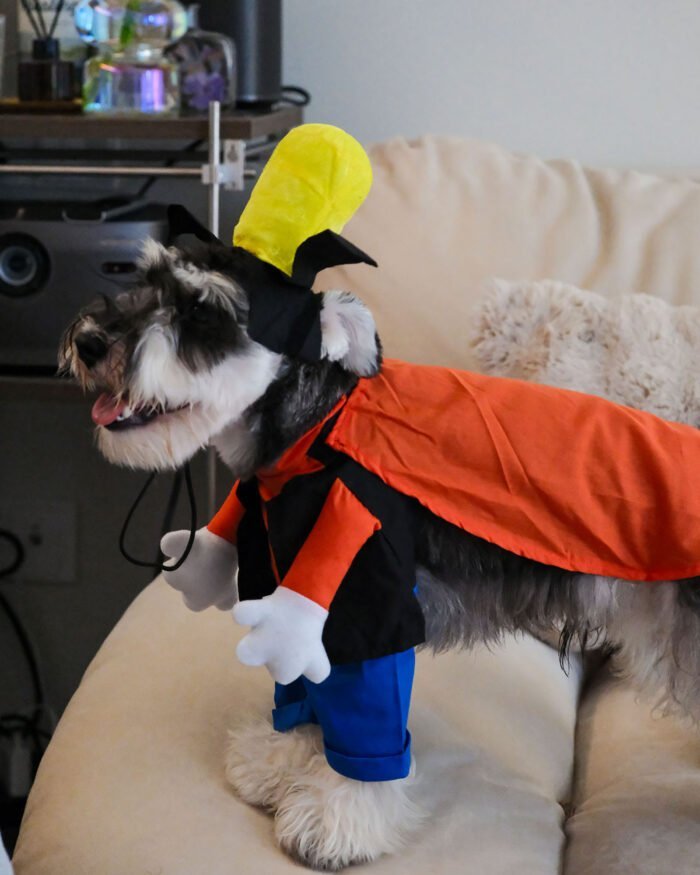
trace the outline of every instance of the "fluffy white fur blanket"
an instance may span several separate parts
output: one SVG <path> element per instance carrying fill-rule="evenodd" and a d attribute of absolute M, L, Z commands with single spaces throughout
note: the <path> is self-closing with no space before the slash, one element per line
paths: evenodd
<path fill-rule="evenodd" d="M 700 309 L 689 306 L 673 306 L 658 298 L 641 294 L 610 299 L 557 281 L 513 282 L 495 280 L 490 283 L 476 321 L 472 340 L 479 367 L 484 373 L 529 380 L 600 395 L 622 404 L 648 411 L 668 419 L 700 426 Z"/>

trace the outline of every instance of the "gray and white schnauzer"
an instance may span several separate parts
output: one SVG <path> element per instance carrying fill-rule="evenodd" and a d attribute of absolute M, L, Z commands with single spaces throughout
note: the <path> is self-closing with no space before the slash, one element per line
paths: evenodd
<path fill-rule="evenodd" d="M 65 332 L 60 361 L 86 389 L 102 392 L 93 410 L 98 448 L 111 463 L 156 471 L 178 468 L 202 448 L 212 443 L 235 478 L 244 481 L 271 465 L 350 393 L 360 378 L 377 374 L 382 366 L 381 348 L 371 314 L 355 296 L 343 291 L 324 292 L 320 309 L 321 355 L 313 362 L 265 345 L 249 335 L 251 300 L 245 282 L 237 280 L 242 268 L 239 252 L 214 241 L 167 248 L 149 239 L 144 245 L 139 274 L 132 290 L 88 306 Z M 473 536 L 423 510 L 416 539 L 418 597 L 425 621 L 427 644 L 436 651 L 498 641 L 513 631 L 560 638 L 563 659 L 572 644 L 611 647 L 619 670 L 629 675 L 667 711 L 700 715 L 700 580 L 636 583 L 569 572 L 530 561 Z M 282 733 L 260 722 L 233 730 L 226 765 L 227 776 L 242 799 L 275 812 L 276 839 L 287 852 L 313 868 L 334 870 L 396 850 L 422 816 L 411 794 L 411 778 L 367 783 L 342 776 L 327 764 L 316 727 L 301 727 Z M 228 570 L 212 599 L 189 589 L 184 596 L 194 609 L 213 604 L 229 609 L 236 600 L 235 578 Z M 207 529 L 197 531 L 193 553 L 207 546 Z M 181 534 L 164 546 L 172 556 L 187 537 Z M 179 572 L 165 572 L 165 579 L 183 590 Z"/>

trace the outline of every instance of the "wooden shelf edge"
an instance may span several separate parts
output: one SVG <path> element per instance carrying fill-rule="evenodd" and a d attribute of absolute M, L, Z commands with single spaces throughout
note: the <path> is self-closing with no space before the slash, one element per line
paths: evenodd
<path fill-rule="evenodd" d="M 5 140 L 31 138 L 54 139 L 90 139 L 94 140 L 117 139 L 206 139 L 208 135 L 208 120 L 206 116 L 161 118 L 118 118 L 93 115 L 41 115 L 10 113 L 0 115 L 0 138 Z M 267 112 L 254 113 L 238 111 L 231 113 L 221 113 L 221 136 L 225 139 L 240 139 L 247 140 L 283 132 L 302 123 L 302 108 L 295 106 L 284 106 Z"/>
<path fill-rule="evenodd" d="M 36 376 L 8 375 L 0 373 L 0 403 L 17 402 L 53 401 L 62 402 L 85 402 L 87 397 L 79 385 L 71 380 L 54 376 Z"/>

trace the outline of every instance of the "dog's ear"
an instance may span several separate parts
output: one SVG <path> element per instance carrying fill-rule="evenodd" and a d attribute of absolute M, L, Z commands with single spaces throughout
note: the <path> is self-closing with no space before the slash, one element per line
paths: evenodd
<path fill-rule="evenodd" d="M 369 310 L 360 300 L 350 293 L 342 291 L 330 291 L 324 293 L 320 315 L 321 331 L 321 356 L 331 361 L 337 361 L 347 370 L 359 376 L 368 377 L 376 375 L 381 367 L 381 349 L 373 316 Z"/>
<path fill-rule="evenodd" d="M 338 234 L 330 230 L 325 230 L 306 239 L 298 248 L 295 255 L 291 278 L 294 283 L 307 287 L 311 287 L 317 274 L 322 270 L 334 266 L 348 264 L 363 263 L 376 267 L 377 262 L 353 244 Z"/>
<path fill-rule="evenodd" d="M 222 242 L 190 213 L 183 205 L 175 204 L 167 207 L 168 231 L 168 244 L 173 245 L 178 236 L 187 235 L 192 235 L 204 243 L 215 243 L 224 246 Z"/>

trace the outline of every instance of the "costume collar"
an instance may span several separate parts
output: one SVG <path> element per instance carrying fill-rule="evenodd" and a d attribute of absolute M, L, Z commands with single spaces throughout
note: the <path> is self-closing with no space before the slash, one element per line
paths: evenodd
<path fill-rule="evenodd" d="M 347 395 L 344 395 L 324 418 L 309 430 L 281 455 L 279 459 L 270 467 L 259 470 L 256 474 L 262 499 L 268 501 L 277 496 L 287 482 L 297 476 L 314 473 L 323 469 L 325 464 L 308 456 L 308 452 L 320 435 L 326 425 L 341 409 L 347 403 Z"/>

